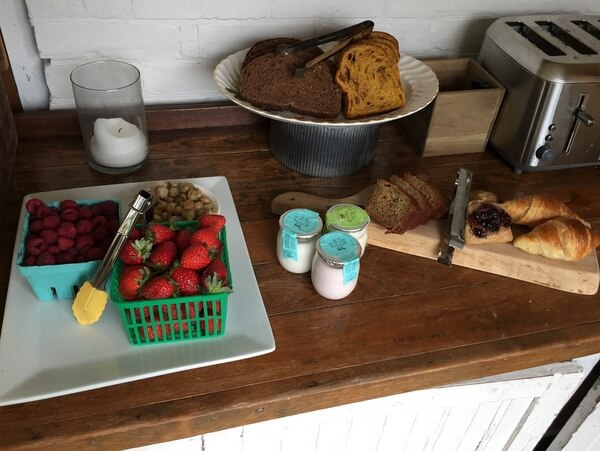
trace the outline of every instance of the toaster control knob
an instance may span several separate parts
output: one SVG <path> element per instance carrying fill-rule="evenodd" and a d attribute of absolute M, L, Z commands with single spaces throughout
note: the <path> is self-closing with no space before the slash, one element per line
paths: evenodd
<path fill-rule="evenodd" d="M 551 161 L 555 156 L 555 151 L 551 146 L 547 145 L 542 145 L 537 149 L 535 153 L 536 157 L 540 160 L 547 161 Z"/>

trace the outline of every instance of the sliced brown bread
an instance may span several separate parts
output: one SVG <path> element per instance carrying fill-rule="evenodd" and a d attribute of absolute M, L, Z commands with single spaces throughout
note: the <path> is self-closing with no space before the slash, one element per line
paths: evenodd
<path fill-rule="evenodd" d="M 369 39 L 374 39 L 380 41 L 386 42 L 393 50 L 394 48 L 395 58 L 396 62 L 399 62 L 401 55 L 399 49 L 399 44 L 396 38 L 392 35 L 388 33 L 381 31 L 374 31 L 370 34 Z"/>
<path fill-rule="evenodd" d="M 238 85 L 240 96 L 255 106 L 269 110 L 282 111 L 291 111 L 297 113 L 316 117 L 335 119 L 341 111 L 341 91 L 334 81 L 335 68 L 331 61 L 324 61 L 305 71 L 302 77 L 295 77 L 295 69 L 303 66 L 314 57 L 314 52 L 297 52 L 287 55 L 277 55 L 272 51 L 253 57 L 241 71 Z"/>
<path fill-rule="evenodd" d="M 437 219 L 443 216 L 447 211 L 447 206 L 443 196 L 439 190 L 425 179 L 407 172 L 403 176 L 404 179 L 425 195 L 432 206 L 434 213 L 432 219 Z"/>
<path fill-rule="evenodd" d="M 435 210 L 425 195 L 406 180 L 395 174 L 390 177 L 390 181 L 398 186 L 415 200 L 418 206 L 418 211 L 419 211 L 422 223 L 426 222 L 434 216 L 435 216 Z"/>
<path fill-rule="evenodd" d="M 402 233 L 416 226 L 417 219 L 419 216 L 417 203 L 411 196 L 407 194 L 396 185 L 388 180 L 379 179 L 371 196 L 366 206 L 366 210 L 373 221 L 385 227 L 390 231 L 397 233 Z"/>
<path fill-rule="evenodd" d="M 384 44 L 366 40 L 362 40 L 345 48 L 340 54 L 335 80 L 343 92 L 343 114 L 350 119 L 384 113 L 405 106 L 405 95 L 401 84 L 399 71 L 397 63 L 389 55 L 389 51 Z"/>

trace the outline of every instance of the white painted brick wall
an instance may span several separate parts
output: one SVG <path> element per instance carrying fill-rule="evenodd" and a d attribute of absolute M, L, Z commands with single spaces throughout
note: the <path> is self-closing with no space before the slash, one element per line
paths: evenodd
<path fill-rule="evenodd" d="M 398 38 L 403 52 L 419 58 L 465 56 L 477 55 L 487 28 L 495 18 L 518 14 L 571 13 L 600 14 L 600 2 L 596 0 L 529 0 L 526 7 L 516 0 L 500 2 L 493 0 L 447 0 L 415 1 L 379 0 L 256 0 L 250 1 L 164 0 L 25 0 L 40 55 L 44 60 L 51 108 L 73 108 L 73 101 L 69 78 L 70 71 L 81 63 L 97 59 L 118 59 L 130 62 L 140 68 L 146 104 L 206 102 L 223 99 L 212 80 L 212 70 L 221 59 L 262 39 L 279 36 L 311 37 L 368 19 L 374 20 L 377 29 L 392 33 Z"/>

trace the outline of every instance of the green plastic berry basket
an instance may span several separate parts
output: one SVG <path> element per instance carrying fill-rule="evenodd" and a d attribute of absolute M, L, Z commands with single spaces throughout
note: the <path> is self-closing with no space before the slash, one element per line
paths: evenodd
<path fill-rule="evenodd" d="M 122 264 L 119 259 L 112 270 L 109 290 L 111 302 L 118 308 L 128 339 L 132 345 L 141 346 L 173 342 L 209 339 L 225 335 L 229 292 L 216 293 L 154 300 L 140 300 L 128 301 L 123 298 L 118 290 L 119 278 L 121 272 Z M 225 226 L 218 235 L 223 244 L 221 258 L 227 269 L 229 288 L 233 289 L 228 253 L 226 234 Z M 194 228 L 198 226 L 196 221 L 174 223 L 178 228 Z"/>
<path fill-rule="evenodd" d="M 70 301 L 74 300 L 79 288 L 86 281 L 92 278 L 100 264 L 101 260 L 76 263 L 68 263 L 39 266 L 29 266 L 23 265 L 25 254 L 25 242 L 29 232 L 29 224 L 30 214 L 25 210 L 23 225 L 18 249 L 16 262 L 18 271 L 27 281 L 38 300 L 46 302 L 55 300 L 60 301 Z M 75 202 L 80 206 L 93 206 L 106 200 L 79 200 Z M 47 202 L 46 207 L 58 207 L 60 202 Z M 118 206 L 120 212 L 120 203 L 115 200 Z"/>

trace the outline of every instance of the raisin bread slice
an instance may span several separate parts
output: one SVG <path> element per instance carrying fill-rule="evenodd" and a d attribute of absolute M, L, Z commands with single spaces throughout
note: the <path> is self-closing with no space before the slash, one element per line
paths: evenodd
<path fill-rule="evenodd" d="M 385 227 L 390 231 L 396 233 L 403 233 L 419 224 L 419 215 L 417 203 L 412 197 L 403 191 L 395 184 L 387 180 L 379 179 L 372 194 L 369 199 L 366 206 L 366 210 L 373 221 Z"/>
<path fill-rule="evenodd" d="M 447 213 L 447 206 L 443 196 L 439 190 L 425 179 L 407 172 L 403 176 L 404 179 L 425 195 L 432 206 L 434 212 L 432 215 L 432 219 L 438 219 Z"/>

